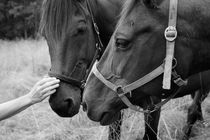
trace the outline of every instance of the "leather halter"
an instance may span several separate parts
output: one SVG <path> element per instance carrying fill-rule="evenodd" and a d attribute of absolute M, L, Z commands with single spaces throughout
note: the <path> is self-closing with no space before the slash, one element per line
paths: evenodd
<path fill-rule="evenodd" d="M 175 60 L 174 55 L 174 48 L 175 42 L 174 42 L 177 36 L 176 28 L 176 22 L 177 8 L 178 0 L 170 0 L 169 21 L 169 26 L 165 31 L 165 35 L 167 42 L 167 48 L 169 47 L 168 51 L 169 55 L 165 55 L 167 56 L 165 61 L 158 67 L 154 70 L 143 77 L 132 83 L 127 85 L 117 85 L 109 81 L 101 74 L 97 68 L 97 61 L 94 65 L 92 69 L 93 74 L 103 83 L 109 88 L 116 93 L 119 98 L 131 109 L 139 112 L 146 113 L 150 113 L 155 111 L 165 104 L 171 99 L 176 96 L 179 92 L 187 83 L 187 81 L 182 80 L 175 70 L 172 73 L 173 64 L 172 66 L 172 61 Z M 140 107 L 133 105 L 126 96 L 126 94 L 130 93 L 134 90 L 142 86 L 156 78 L 165 72 L 167 69 L 167 74 L 170 73 L 170 81 L 168 82 L 171 82 L 171 74 L 174 78 L 174 81 L 180 88 L 166 99 L 163 101 L 155 105 L 154 106 L 153 110 L 144 110 L 140 109 Z M 165 68 L 168 66 L 169 64 L 169 68 Z"/>
<path fill-rule="evenodd" d="M 139 106 L 136 106 L 132 104 L 126 96 L 126 94 L 131 93 L 133 90 L 138 88 L 139 87 L 140 87 L 156 78 L 162 74 L 164 70 L 163 64 L 158 67 L 154 70 L 148 74 L 134 82 L 128 85 L 116 85 L 113 83 L 104 78 L 104 77 L 99 71 L 96 66 L 98 62 L 96 62 L 93 66 L 92 71 L 96 77 L 115 93 L 116 93 L 118 97 L 120 97 L 123 102 L 131 109 L 136 111 L 144 113 L 148 113 L 148 110 L 143 111 Z"/>
<path fill-rule="evenodd" d="M 86 2 L 87 8 L 91 17 L 91 22 L 94 29 L 95 36 L 96 40 L 96 45 L 95 43 L 96 49 L 96 50 L 92 61 L 89 66 L 89 68 L 85 75 L 84 79 L 81 81 L 78 80 L 74 78 L 63 75 L 53 72 L 50 70 L 48 73 L 49 76 L 52 76 L 57 78 L 61 80 L 62 81 L 75 86 L 79 88 L 83 91 L 86 81 L 93 65 L 94 65 L 95 61 L 99 59 L 103 53 L 104 49 L 104 47 L 101 40 L 99 30 L 97 25 L 94 19 L 92 9 L 91 11 L 91 7 L 89 1 L 90 0 L 86 0 Z"/>

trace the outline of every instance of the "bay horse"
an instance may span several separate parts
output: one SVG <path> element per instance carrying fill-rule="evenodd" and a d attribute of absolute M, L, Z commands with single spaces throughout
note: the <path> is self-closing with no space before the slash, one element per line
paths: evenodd
<path fill-rule="evenodd" d="M 49 48 L 50 57 L 51 61 L 51 68 L 49 74 L 50 76 L 54 76 L 61 80 L 60 85 L 55 94 L 51 95 L 49 101 L 52 110 L 62 117 L 72 117 L 79 112 L 79 110 L 82 98 L 83 87 L 88 73 L 88 69 L 92 68 L 92 64 L 101 52 L 103 51 L 102 44 L 107 45 L 116 24 L 118 15 L 125 0 L 90 0 L 88 4 L 86 0 L 44 0 L 42 7 L 42 16 L 40 24 L 40 29 L 41 33 L 47 41 Z M 110 126 L 109 139 L 119 139 L 120 134 L 121 116 L 119 116 L 119 121 Z M 99 39 L 99 30 L 101 34 Z M 111 8 L 113 10 L 108 10 Z M 96 23 L 98 26 L 97 28 Z"/>
<path fill-rule="evenodd" d="M 201 88 L 202 89 L 208 91 L 210 82 L 209 75 L 209 71 L 204 71 L 209 69 L 210 65 L 210 25 L 208 24 L 210 20 L 210 15 L 209 11 L 210 3 L 204 0 L 199 1 L 193 0 L 179 0 L 177 18 L 177 27 L 178 35 L 176 39 L 173 69 L 178 73 L 178 79 L 182 81 L 184 84 L 181 88 L 171 81 L 171 90 L 166 90 L 162 89 L 162 72 L 164 68 L 160 65 L 164 63 L 164 61 L 166 54 L 166 39 L 164 35 L 165 29 L 167 27 L 169 12 L 169 0 L 130 0 L 125 3 L 120 19 L 109 43 L 108 46 L 99 62 L 93 66 L 92 74 L 90 74 L 83 94 L 84 107 L 87 111 L 88 117 L 92 120 L 100 122 L 103 126 L 109 124 L 116 120 L 120 110 L 129 107 L 135 110 L 142 111 L 137 107 L 133 105 L 133 104 L 148 108 L 148 113 L 158 109 L 166 103 L 164 102 L 151 107 L 145 106 L 144 101 L 150 97 L 155 96 L 160 99 L 166 98 L 166 101 L 177 97 L 181 97 Z M 149 136 L 143 139 L 157 139 L 156 135 L 151 133 Z M 148 72 L 152 79 L 145 83 L 145 74 L 148 78 Z M 160 73 L 156 76 L 150 73 L 154 69 Z M 143 80 L 138 78 L 143 77 Z M 188 79 L 188 81 L 181 79 Z M 168 34 L 173 37 L 174 35 Z"/>

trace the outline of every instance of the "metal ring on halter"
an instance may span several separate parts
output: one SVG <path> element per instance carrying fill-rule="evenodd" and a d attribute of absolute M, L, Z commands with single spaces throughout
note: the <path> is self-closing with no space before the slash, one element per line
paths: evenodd
<path fill-rule="evenodd" d="M 116 91 L 118 96 L 120 97 L 126 94 L 123 90 L 122 88 L 124 87 L 121 85 L 120 85 L 116 87 L 115 90 Z"/>
<path fill-rule="evenodd" d="M 116 88 L 114 89 L 117 93 L 122 94 L 120 93 L 124 93 L 124 92 L 122 88 L 124 86 L 121 85 L 120 85 L 116 86 Z"/>
<path fill-rule="evenodd" d="M 175 62 L 172 67 L 173 69 L 177 66 L 177 62 L 178 63 L 176 58 L 174 56 L 173 61 L 174 62 Z M 165 59 L 164 58 L 163 63 L 165 63 Z"/>
<path fill-rule="evenodd" d="M 176 27 L 172 26 L 168 26 L 165 30 L 164 34 L 167 41 L 171 42 L 175 40 L 177 37 L 177 32 Z"/>
<path fill-rule="evenodd" d="M 177 66 L 177 62 L 178 63 L 176 58 L 174 56 L 172 64 L 174 65 L 172 67 L 173 69 Z M 173 63 L 173 62 L 174 62 L 175 63 Z"/>
<path fill-rule="evenodd" d="M 119 97 L 121 97 L 127 94 L 129 94 L 130 98 L 132 97 L 132 91 L 125 93 L 123 90 L 123 89 L 122 85 L 118 86 L 117 86 L 115 90 L 117 93 Z"/>

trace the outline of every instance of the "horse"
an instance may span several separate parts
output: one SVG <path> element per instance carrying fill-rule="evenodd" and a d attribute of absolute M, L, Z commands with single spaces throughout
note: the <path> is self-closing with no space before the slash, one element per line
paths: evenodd
<path fill-rule="evenodd" d="M 123 1 L 121 0 L 109 0 L 105 1 L 99 0 L 92 0 L 87 3 L 87 0 L 44 0 L 42 7 L 42 16 L 40 24 L 40 31 L 47 41 L 49 48 L 51 63 L 51 68 L 49 74 L 50 76 L 54 76 L 61 80 L 60 85 L 55 94 L 51 95 L 49 101 L 52 110 L 62 117 L 72 117 L 79 112 L 81 102 L 84 83 L 88 73 L 88 69 L 92 68 L 92 64 L 101 52 L 103 51 L 102 44 L 107 45 L 115 26 L 117 22 L 117 15 L 120 13 Z M 121 116 L 120 116 L 118 121 L 110 126 L 109 139 L 119 139 L 120 134 Z M 99 31 L 101 32 L 100 37 L 99 36 Z M 114 9 L 110 11 L 109 8 Z"/>
<path fill-rule="evenodd" d="M 116 24 L 117 15 L 120 13 L 120 8 L 125 1 L 120 0 L 100 1 L 89 1 L 89 10 L 85 1 L 63 1 L 47 0 L 49 1 L 44 1 L 43 8 L 41 24 L 40 28 L 41 32 L 45 37 L 48 43 L 52 66 L 49 75 L 57 77 L 61 80 L 61 84 L 56 93 L 50 97 L 49 103 L 51 107 L 59 116 L 64 117 L 71 117 L 78 113 L 80 103 L 82 94 L 81 83 L 83 82 L 81 81 L 86 79 L 85 71 L 91 68 L 91 64 L 94 60 L 95 50 L 93 49 L 94 45 L 94 40 L 86 40 L 87 36 L 92 36 L 91 31 L 95 28 L 96 32 L 100 31 L 101 40 L 103 44 L 107 45 Z M 110 132 L 109 139 L 119 139 L 120 137 L 121 114 L 118 121 L 109 127 Z M 96 22 L 99 28 L 95 27 L 95 22 Z M 91 55 L 85 55 L 89 51 Z M 91 22 L 94 22 L 93 28 L 91 23 Z M 86 14 L 90 16 L 87 19 Z M 110 11 L 109 8 L 114 9 Z M 83 64 L 84 62 L 89 64 Z M 146 133 L 148 128 L 146 127 Z M 95 19 L 90 20 L 94 17 Z M 73 6 L 74 2 L 76 4 Z M 88 28 L 85 26 L 90 26 Z M 84 8 L 85 10 L 83 14 Z M 69 75 L 69 71 L 71 72 Z M 84 38 L 80 39 L 77 38 Z"/>
<path fill-rule="evenodd" d="M 107 47 L 99 62 L 94 65 L 91 73 L 88 78 L 83 96 L 84 106 L 88 116 L 91 120 L 100 122 L 103 126 L 109 124 L 116 120 L 120 110 L 128 107 L 137 111 L 142 111 L 137 107 L 133 105 L 133 104 L 148 108 L 148 114 L 159 109 L 163 105 L 170 99 L 184 96 L 198 89 L 209 91 L 209 71 L 207 71 L 210 66 L 210 49 L 209 45 L 210 31 L 208 7 L 210 7 L 210 3 L 204 0 L 199 1 L 179 0 L 177 18 L 177 25 L 178 37 L 174 29 L 166 32 L 169 34 L 163 36 L 168 23 L 169 9 L 169 0 L 130 0 L 125 3 L 120 19 Z M 173 61 L 172 65 L 173 67 L 174 82 L 170 81 L 172 89 L 168 90 L 162 88 L 163 75 L 166 52 L 166 37 L 172 37 L 172 41 L 167 42 L 172 42 L 176 40 L 174 57 L 172 57 Z M 160 99 L 167 99 L 156 105 L 150 106 L 146 106 L 143 104 L 145 100 L 148 100 L 152 95 Z M 151 133 L 146 139 L 157 139 L 156 135 Z M 205 95 L 203 91 L 199 96 L 200 96 Z M 176 81 L 180 82 L 175 84 Z"/>

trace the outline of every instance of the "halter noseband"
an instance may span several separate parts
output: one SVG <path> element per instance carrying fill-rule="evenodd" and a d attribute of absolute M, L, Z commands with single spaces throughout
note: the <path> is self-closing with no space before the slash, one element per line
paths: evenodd
<path fill-rule="evenodd" d="M 176 26 L 177 14 L 177 10 L 178 0 L 170 0 L 169 21 L 169 25 L 166 29 L 165 32 L 165 37 L 167 42 L 166 47 L 166 57 L 165 61 L 161 65 L 151 72 L 134 82 L 130 84 L 126 85 L 116 85 L 113 83 L 109 81 L 101 74 L 97 68 L 97 61 L 94 65 L 92 69 L 93 74 L 103 83 L 109 88 L 116 93 L 119 98 L 131 109 L 140 112 L 145 113 L 149 113 L 153 112 L 157 110 L 171 99 L 176 96 L 183 86 L 187 84 L 187 80 L 182 80 L 180 76 L 177 74 L 175 70 L 171 71 L 176 65 L 173 67 L 172 61 L 175 60 L 176 64 L 177 63 L 175 58 L 174 57 L 174 50 L 175 40 L 177 36 Z M 155 105 L 152 111 L 151 110 L 147 110 L 143 111 L 140 107 L 133 105 L 126 96 L 126 94 L 130 93 L 134 90 L 142 86 L 151 81 L 159 76 L 164 73 L 163 87 L 167 87 L 164 89 L 170 89 L 171 76 L 173 76 L 173 80 L 180 88 L 166 99 L 163 101 Z"/>
<path fill-rule="evenodd" d="M 83 91 L 86 81 L 93 65 L 94 65 L 95 61 L 99 59 L 103 53 L 104 49 L 104 47 L 101 40 L 99 30 L 97 25 L 94 19 L 92 9 L 91 11 L 91 7 L 89 1 L 90 0 L 86 0 L 87 8 L 90 14 L 91 18 L 91 22 L 94 29 L 95 36 L 96 40 L 96 45 L 95 43 L 96 49 L 96 50 L 92 61 L 89 66 L 89 68 L 85 75 L 84 79 L 82 80 L 81 81 L 71 77 L 70 75 L 70 77 L 53 72 L 50 70 L 48 73 L 49 76 L 52 76 L 57 78 L 61 80 L 62 81 L 77 87 Z"/>
<path fill-rule="evenodd" d="M 73 78 L 68 77 L 60 74 L 55 73 L 51 71 L 49 71 L 48 74 L 50 76 L 55 77 L 63 81 L 64 82 L 68 83 L 77 87 L 83 87 L 84 83 L 83 81 L 79 81 Z"/>

